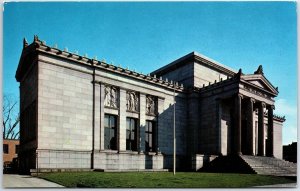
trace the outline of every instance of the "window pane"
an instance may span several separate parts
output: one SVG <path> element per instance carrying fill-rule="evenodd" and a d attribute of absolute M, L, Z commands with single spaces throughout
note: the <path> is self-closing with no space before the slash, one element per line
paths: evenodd
<path fill-rule="evenodd" d="M 111 128 L 115 128 L 115 116 L 111 116 L 110 119 L 110 126 Z"/>
<path fill-rule="evenodd" d="M 130 145 L 130 140 L 126 140 L 126 150 L 131 150 Z"/>
<path fill-rule="evenodd" d="M 8 144 L 3 144 L 3 152 L 6 154 L 8 154 Z"/>
<path fill-rule="evenodd" d="M 126 129 L 130 130 L 130 125 L 131 127 L 130 122 L 130 118 L 127 118 L 126 121 Z"/>
<path fill-rule="evenodd" d="M 152 122 L 149 122 L 149 132 L 152 132 Z"/>
<path fill-rule="evenodd" d="M 117 143 L 116 139 L 117 131 L 117 120 L 116 122 L 117 116 L 106 114 L 105 113 L 105 118 L 104 123 L 105 127 L 104 132 L 104 148 L 107 149 L 113 149 L 113 150 L 117 149 Z"/>
<path fill-rule="evenodd" d="M 105 128 L 104 131 L 105 129 L 104 134 L 104 148 L 106 149 L 110 149 L 110 128 Z"/>
<path fill-rule="evenodd" d="M 148 126 L 149 122 L 147 120 L 146 123 L 145 129 L 146 133 L 148 130 Z"/>
<path fill-rule="evenodd" d="M 128 130 L 126 130 L 126 139 L 130 140 L 129 139 L 130 137 L 130 131 Z"/>
<path fill-rule="evenodd" d="M 149 147 L 152 147 L 152 134 L 149 134 Z"/>
<path fill-rule="evenodd" d="M 104 127 L 109 127 L 109 115 L 105 115 L 104 122 Z"/>

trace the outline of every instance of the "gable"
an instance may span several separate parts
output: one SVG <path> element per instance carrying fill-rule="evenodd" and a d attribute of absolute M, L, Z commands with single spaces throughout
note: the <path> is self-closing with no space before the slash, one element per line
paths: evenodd
<path fill-rule="evenodd" d="M 249 82 L 264 89 L 267 89 L 266 85 L 259 80 L 251 80 L 247 81 Z"/>
<path fill-rule="evenodd" d="M 276 95 L 278 94 L 278 90 L 263 76 L 265 75 L 259 74 L 253 74 L 249 75 L 243 75 L 241 79 L 249 83 L 254 85 L 255 86 L 270 92 Z"/>

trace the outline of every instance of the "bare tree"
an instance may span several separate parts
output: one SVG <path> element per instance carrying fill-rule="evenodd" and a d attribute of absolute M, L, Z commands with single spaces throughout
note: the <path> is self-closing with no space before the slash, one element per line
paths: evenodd
<path fill-rule="evenodd" d="M 4 95 L 3 98 L 3 139 L 18 139 L 19 137 L 19 132 L 18 125 L 20 121 L 20 116 L 18 111 L 17 110 L 18 102 L 13 96 L 9 95 Z"/>

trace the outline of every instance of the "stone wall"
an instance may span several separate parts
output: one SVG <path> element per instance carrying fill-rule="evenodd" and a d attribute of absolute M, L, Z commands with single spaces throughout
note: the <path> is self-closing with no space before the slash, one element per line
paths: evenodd
<path fill-rule="evenodd" d="M 203 65 L 199 63 L 194 63 L 194 86 L 197 87 L 202 87 L 204 83 L 206 87 L 210 83 L 214 83 L 215 79 L 218 83 L 221 79 L 222 78 L 223 80 L 227 79 L 227 75 L 225 75 L 225 74 Z"/>
<path fill-rule="evenodd" d="M 21 173 L 28 173 L 30 168 L 35 168 L 35 150 L 37 147 L 36 132 L 37 124 L 36 126 L 37 119 L 36 121 L 37 112 L 36 114 L 37 108 L 37 103 L 38 79 L 37 77 L 38 69 L 36 60 L 32 60 L 32 62 L 29 67 L 26 73 L 20 83 L 20 146 L 19 159 L 20 163 Z"/>
<path fill-rule="evenodd" d="M 184 65 L 163 75 L 163 79 L 167 79 L 166 78 L 170 81 L 171 80 L 181 83 L 185 86 L 183 87 L 192 87 L 194 84 L 194 63 L 192 62 L 189 63 Z"/>
<path fill-rule="evenodd" d="M 163 158 L 173 155 L 173 150 L 173 127 L 173 114 L 174 102 L 173 91 L 158 86 L 117 74 L 96 69 L 95 76 L 96 83 L 93 83 L 93 71 L 91 67 L 57 58 L 50 56 L 39 55 L 39 70 L 38 77 L 39 81 L 38 96 L 38 168 L 44 169 L 69 168 L 122 169 L 135 169 L 137 165 L 141 169 L 151 166 L 157 169 L 167 168 L 172 166 L 172 162 Z M 186 152 L 186 99 L 185 94 L 176 91 L 176 152 L 178 156 L 184 156 Z M 112 152 L 104 149 L 104 114 L 113 114 L 117 116 L 118 120 L 118 148 L 117 152 Z M 140 154 L 133 151 L 126 151 L 126 117 L 133 117 L 138 119 L 138 128 L 140 136 L 139 147 Z M 145 149 L 145 140 L 144 131 L 146 119 L 156 121 L 158 130 L 158 155 L 154 154 L 143 153 Z M 117 108 L 109 108 L 104 106 L 104 89 L 106 85 L 117 87 L 119 97 Z M 126 110 L 126 91 L 134 91 L 138 93 L 139 97 L 139 108 L 137 112 L 130 112 Z M 157 107 L 158 115 L 154 116 L 145 115 L 145 108 L 146 95 L 156 96 L 158 105 Z M 93 124 L 94 126 L 94 140 L 93 137 Z M 92 152 L 94 147 L 94 155 Z M 116 167 L 111 167 L 118 164 Z"/>
<path fill-rule="evenodd" d="M 117 154 L 116 152 L 110 151 L 101 151 L 103 152 L 99 152 L 95 153 L 95 167 L 96 169 L 117 170 L 132 170 L 153 169 L 162 169 L 164 168 L 163 159 L 163 155 L 159 154 L 159 155 L 154 154 L 156 153 L 148 154 L 141 154 L 130 152 L 122 152 Z"/>
<path fill-rule="evenodd" d="M 215 96 L 210 96 L 212 97 L 207 97 L 201 98 L 200 103 L 201 107 L 200 112 L 199 118 L 200 116 L 200 125 L 198 143 L 199 148 L 199 153 L 204 154 L 219 154 L 220 151 L 219 144 L 220 139 L 219 134 L 219 124 L 218 122 L 219 116 L 217 116 L 217 107 L 219 107 Z"/>
<path fill-rule="evenodd" d="M 62 61 L 48 57 L 40 56 L 39 67 L 38 110 L 38 149 L 80 150 L 92 151 L 92 119 L 93 115 L 92 110 L 93 101 L 92 80 L 92 75 L 66 68 L 65 66 L 72 67 L 72 63 L 66 63 Z"/>
<path fill-rule="evenodd" d="M 283 154 L 282 137 L 282 123 L 279 122 L 274 120 L 274 132 L 273 130 L 274 138 L 274 156 L 277 158 L 281 159 L 283 158 Z"/>

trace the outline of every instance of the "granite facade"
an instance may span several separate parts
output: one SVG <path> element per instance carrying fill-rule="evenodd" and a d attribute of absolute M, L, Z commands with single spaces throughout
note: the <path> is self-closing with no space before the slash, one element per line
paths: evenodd
<path fill-rule="evenodd" d="M 175 121 L 176 133 L 176 164 L 178 169 L 197 170 L 217 156 L 233 154 L 237 152 L 245 153 L 249 151 L 244 145 L 252 145 L 257 155 L 258 136 L 257 123 L 258 119 L 255 111 L 260 103 L 264 103 L 269 106 L 274 104 L 273 98 L 279 93 L 270 83 L 269 85 L 262 73 L 251 75 L 244 75 L 227 68 L 200 55 L 192 53 L 148 75 L 141 74 L 102 62 L 47 46 L 36 38 L 30 46 L 25 44 L 17 72 L 16 77 L 20 83 L 21 105 L 21 116 L 29 106 L 30 102 L 36 101 L 34 113 L 36 124 L 36 136 L 26 143 L 21 141 L 21 151 L 24 161 L 32 165 L 23 164 L 24 172 L 30 169 L 86 169 L 109 170 L 137 170 L 152 169 L 156 170 L 171 169 L 173 165 L 173 130 Z M 270 127 L 273 134 L 274 150 L 270 151 L 277 158 L 282 158 L 281 137 L 283 118 L 275 117 L 273 126 L 268 124 L 268 118 L 274 117 L 272 113 L 264 116 L 265 127 Z M 251 110 L 247 105 L 249 97 L 257 100 L 252 109 L 252 114 L 243 112 Z M 28 127 L 22 123 L 21 118 L 21 132 L 25 132 Z M 240 102 L 235 102 L 237 94 L 242 94 Z M 148 123 L 154 124 L 153 130 L 149 130 Z M 21 139 L 26 137 L 26 133 L 21 133 Z M 243 108 L 239 114 L 237 108 Z M 149 145 L 154 147 L 149 152 Z M 234 146 L 239 144 L 240 148 Z M 250 121 L 249 116 L 253 116 Z"/>

